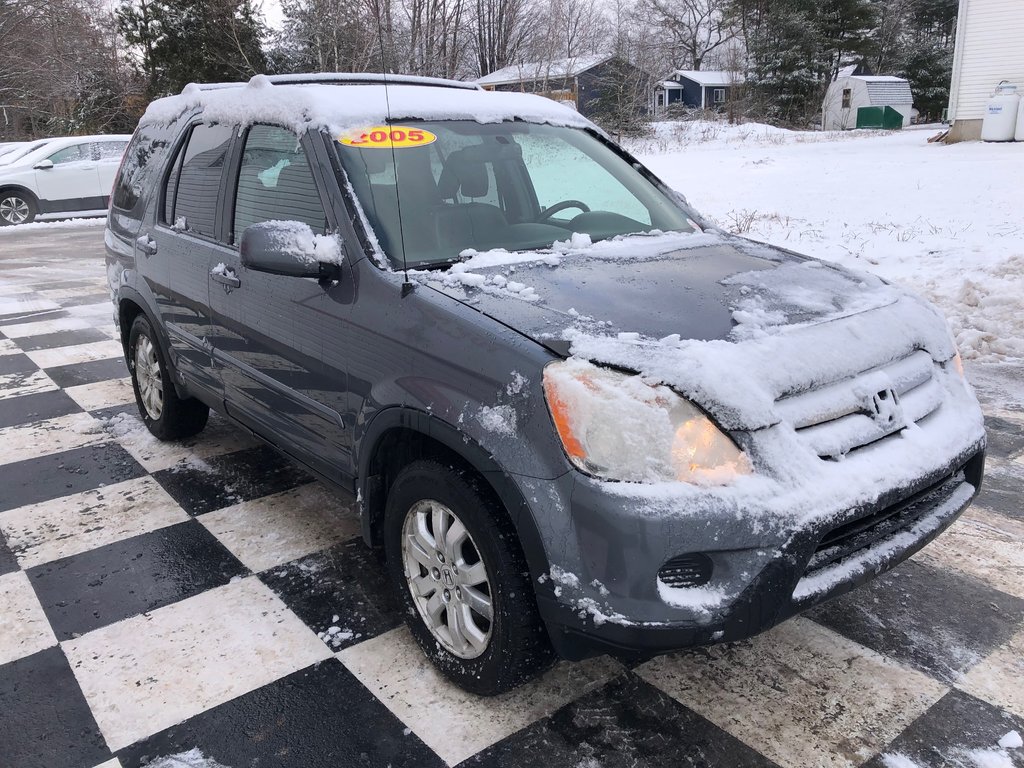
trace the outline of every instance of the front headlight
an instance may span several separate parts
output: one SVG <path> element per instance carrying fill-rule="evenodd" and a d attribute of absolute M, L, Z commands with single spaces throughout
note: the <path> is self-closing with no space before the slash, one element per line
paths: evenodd
<path fill-rule="evenodd" d="M 640 376 L 625 374 L 575 359 L 548 364 L 544 371 L 544 391 L 557 432 L 571 461 L 582 471 L 607 479 L 640 482 L 680 481 L 702 485 L 722 485 L 752 471 L 746 456 L 702 411 L 667 387 L 647 385 Z"/>

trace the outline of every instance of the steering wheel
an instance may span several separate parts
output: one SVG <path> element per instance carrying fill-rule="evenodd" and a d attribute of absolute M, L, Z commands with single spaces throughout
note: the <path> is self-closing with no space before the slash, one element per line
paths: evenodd
<path fill-rule="evenodd" d="M 590 212 L 591 209 L 583 202 L 576 200 L 564 200 L 550 206 L 539 215 L 536 220 L 538 223 L 545 221 L 556 213 L 572 208 L 577 208 L 584 212 Z"/>

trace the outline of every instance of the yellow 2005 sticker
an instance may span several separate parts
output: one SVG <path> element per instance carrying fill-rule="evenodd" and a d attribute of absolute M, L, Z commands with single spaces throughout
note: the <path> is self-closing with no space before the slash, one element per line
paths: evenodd
<path fill-rule="evenodd" d="M 427 145 L 436 141 L 436 135 L 427 130 L 400 126 L 375 126 L 356 130 L 339 137 L 338 141 L 344 145 L 360 148 L 379 148 L 384 149 L 414 147 Z"/>

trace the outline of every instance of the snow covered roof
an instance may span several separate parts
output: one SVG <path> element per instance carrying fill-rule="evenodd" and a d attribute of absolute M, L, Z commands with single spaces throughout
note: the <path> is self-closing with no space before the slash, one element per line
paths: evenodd
<path fill-rule="evenodd" d="M 247 83 L 209 89 L 193 84 L 186 87 L 180 95 L 160 99 L 150 104 L 142 122 L 169 124 L 191 110 L 201 107 L 205 121 L 242 125 L 263 122 L 290 127 L 300 134 L 310 129 L 323 129 L 338 134 L 354 128 L 378 124 L 387 120 L 420 119 L 424 120 L 465 119 L 487 124 L 516 118 L 528 122 L 593 128 L 591 123 L 574 110 L 543 97 L 520 93 L 490 92 L 473 88 L 461 88 L 427 82 L 423 84 L 388 84 L 386 92 L 383 84 L 330 84 L 317 82 L 291 83 L 274 81 L 258 74 Z"/>
<path fill-rule="evenodd" d="M 503 85 L 555 78 L 574 77 L 612 58 L 612 54 L 594 54 L 557 60 L 514 64 L 477 79 L 475 82 L 480 85 Z"/>
<path fill-rule="evenodd" d="M 874 106 L 880 106 L 898 104 L 913 104 L 913 98 L 909 82 L 905 79 L 893 76 L 854 76 L 849 79 L 859 80 L 866 83 L 870 103 Z"/>
<path fill-rule="evenodd" d="M 683 77 L 705 87 L 711 86 L 715 86 L 719 87 L 732 85 L 736 83 L 743 82 L 743 74 L 734 72 L 703 70 L 698 71 L 694 70 L 676 70 L 673 74 L 677 77 Z"/>

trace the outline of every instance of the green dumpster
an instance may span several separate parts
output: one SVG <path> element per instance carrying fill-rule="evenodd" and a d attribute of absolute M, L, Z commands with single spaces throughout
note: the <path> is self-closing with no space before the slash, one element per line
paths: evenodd
<path fill-rule="evenodd" d="M 889 106 L 879 107 L 859 107 L 857 113 L 856 128 L 896 130 L 901 129 L 903 125 L 903 117 L 901 113 Z"/>

